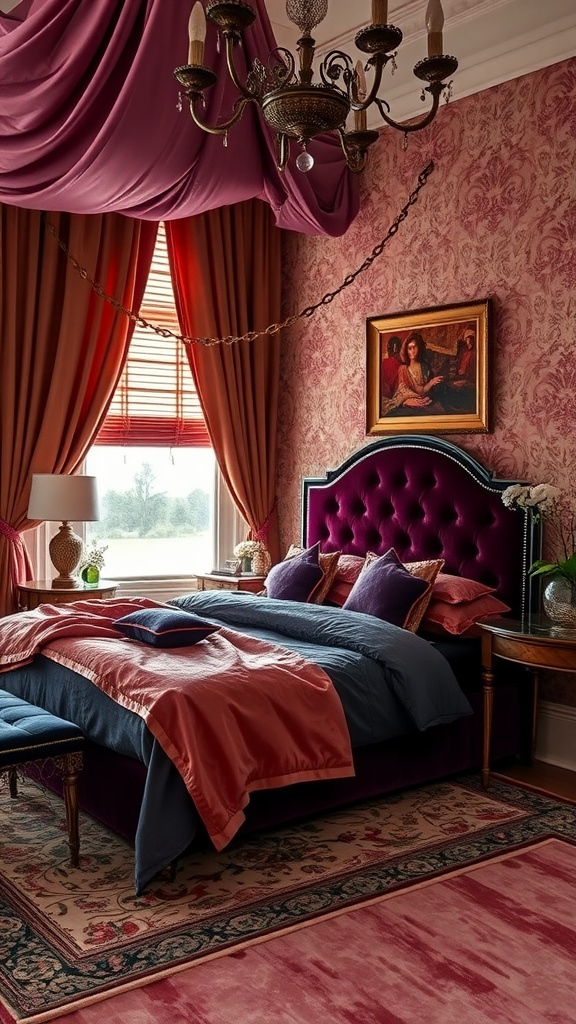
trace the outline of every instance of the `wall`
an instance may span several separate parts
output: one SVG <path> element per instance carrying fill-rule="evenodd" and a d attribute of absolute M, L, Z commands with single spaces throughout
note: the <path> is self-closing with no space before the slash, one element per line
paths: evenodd
<path fill-rule="evenodd" d="M 491 297 L 494 311 L 491 380 L 493 423 L 490 434 L 450 435 L 451 440 L 474 455 L 499 477 L 549 481 L 570 492 L 576 455 L 576 59 L 572 59 L 443 106 L 432 126 L 411 137 L 404 152 L 400 133 L 387 129 L 374 148 L 362 182 L 362 211 L 343 239 L 314 238 L 286 233 L 284 241 L 285 316 L 297 312 L 333 290 L 370 255 L 415 186 L 419 171 L 433 158 L 436 168 L 400 230 L 372 266 L 314 317 L 284 332 L 280 407 L 279 458 L 281 533 L 283 546 L 299 538 L 300 481 L 303 475 L 321 475 L 370 439 L 365 435 L 365 320 L 370 316 Z M 559 681 L 555 700 L 570 703 L 569 683 Z"/>

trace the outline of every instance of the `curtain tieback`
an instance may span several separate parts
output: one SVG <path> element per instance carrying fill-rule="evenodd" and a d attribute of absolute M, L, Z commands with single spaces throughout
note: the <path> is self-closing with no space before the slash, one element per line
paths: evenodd
<path fill-rule="evenodd" d="M 277 501 L 275 501 L 270 510 L 266 518 L 259 528 L 257 529 L 252 528 L 250 532 L 252 537 L 250 538 L 265 544 L 266 542 L 270 522 L 277 509 Z"/>
<path fill-rule="evenodd" d="M 19 532 L 15 530 L 7 523 L 0 517 L 0 533 L 4 536 L 10 541 L 14 543 L 20 538 Z"/>

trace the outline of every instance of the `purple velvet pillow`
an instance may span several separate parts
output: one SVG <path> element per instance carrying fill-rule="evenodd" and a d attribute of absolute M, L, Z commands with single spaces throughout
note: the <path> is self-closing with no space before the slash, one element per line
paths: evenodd
<path fill-rule="evenodd" d="M 401 627 L 407 622 L 414 605 L 430 587 L 430 583 L 413 575 L 405 569 L 392 548 L 387 553 L 374 560 L 362 571 L 343 606 L 344 610 L 351 610 L 372 615 Z"/>
<path fill-rule="evenodd" d="M 267 575 L 265 584 L 267 597 L 304 602 L 310 602 L 324 577 L 324 573 L 318 561 L 319 549 L 319 543 L 298 555 L 280 562 L 271 568 Z"/>

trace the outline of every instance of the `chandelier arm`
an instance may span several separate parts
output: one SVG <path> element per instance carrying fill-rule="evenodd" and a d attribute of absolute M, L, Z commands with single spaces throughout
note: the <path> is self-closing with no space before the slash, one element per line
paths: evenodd
<path fill-rule="evenodd" d="M 229 120 L 223 123 L 211 126 L 205 123 L 197 114 L 197 107 L 200 97 L 195 96 L 190 101 L 190 113 L 196 125 L 208 134 L 219 135 L 226 134 L 228 130 L 238 122 L 242 115 L 246 106 L 251 102 L 255 102 L 254 97 L 248 98 L 240 97 L 234 104 L 233 113 Z"/>
<path fill-rule="evenodd" d="M 332 50 L 323 58 L 319 67 L 319 71 L 321 79 L 326 86 L 334 86 L 336 81 L 342 76 L 345 82 L 353 77 L 353 64 L 349 55 L 343 51 L 337 50 Z M 346 93 L 351 94 L 347 84 Z"/>
<path fill-rule="evenodd" d="M 401 123 L 388 116 L 384 108 L 384 101 L 377 98 L 374 100 L 384 121 L 390 126 L 401 131 L 406 134 L 418 131 L 428 126 L 432 121 L 436 115 L 439 106 L 441 91 L 436 89 L 433 94 L 433 102 L 432 106 L 426 115 L 417 122 L 410 124 Z"/>
<path fill-rule="evenodd" d="M 347 134 L 341 127 L 338 131 L 341 147 L 345 157 L 347 166 L 351 172 L 356 174 L 364 170 L 366 165 L 369 145 L 378 137 L 376 132 L 366 134 L 374 134 L 374 140 L 371 140 L 364 145 L 350 145 Z"/>
<path fill-rule="evenodd" d="M 383 70 L 387 63 L 391 58 L 386 55 L 376 54 L 371 62 L 370 62 L 374 68 L 374 78 L 370 89 L 365 100 L 360 103 L 351 99 L 351 109 L 355 111 L 365 110 L 374 102 L 378 102 L 377 96 L 381 83 Z"/>
<path fill-rule="evenodd" d="M 285 169 L 289 158 L 290 146 L 289 139 L 285 133 L 277 133 L 277 158 L 276 165 L 279 172 L 282 173 Z"/>
<path fill-rule="evenodd" d="M 238 75 L 233 59 L 234 51 L 238 41 L 237 37 L 230 33 L 224 33 L 226 60 L 228 70 L 231 80 L 242 96 L 247 99 L 255 100 L 257 97 L 257 93 L 255 89 L 250 89 L 246 83 L 242 83 Z"/>
<path fill-rule="evenodd" d="M 420 191 L 425 185 L 434 168 L 434 164 L 432 160 L 419 174 L 417 184 L 384 236 L 356 270 L 349 273 L 335 290 L 327 293 L 315 304 L 304 308 L 279 323 L 272 324 L 262 330 L 251 330 L 240 336 L 229 335 L 221 338 L 193 337 L 177 333 L 168 328 L 163 328 L 153 324 L 143 318 L 133 310 L 125 306 L 115 297 L 108 294 L 102 285 L 91 277 L 88 271 L 73 254 L 60 236 L 45 210 L 41 214 L 41 219 L 59 247 L 82 279 L 91 287 L 95 294 L 138 326 L 152 330 L 157 335 L 166 339 L 175 339 L 188 346 L 198 344 L 207 347 L 213 347 L 219 344 L 231 345 L 241 341 L 251 341 L 263 336 L 276 334 L 284 328 L 293 326 L 299 321 L 313 316 L 321 307 L 329 304 L 362 273 L 369 268 L 382 253 L 388 243 L 398 231 L 403 221 L 407 218 L 411 208 L 418 200 Z"/>

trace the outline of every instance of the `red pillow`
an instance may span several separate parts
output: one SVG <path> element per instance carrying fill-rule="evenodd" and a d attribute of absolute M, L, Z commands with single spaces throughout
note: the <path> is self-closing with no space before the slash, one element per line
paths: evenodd
<path fill-rule="evenodd" d="M 431 599 L 421 623 L 422 628 L 431 632 L 440 633 L 446 632 L 452 635 L 459 635 L 476 636 L 480 635 L 480 629 L 474 625 L 478 619 L 503 614 L 510 611 L 510 607 L 490 594 L 484 594 L 472 600 L 457 604 L 442 600 Z"/>
<path fill-rule="evenodd" d="M 454 604 L 458 604 L 462 602 L 467 602 L 486 595 L 495 593 L 497 589 L 467 578 L 448 574 L 440 572 L 433 583 L 432 600 L 438 600 Z"/>

